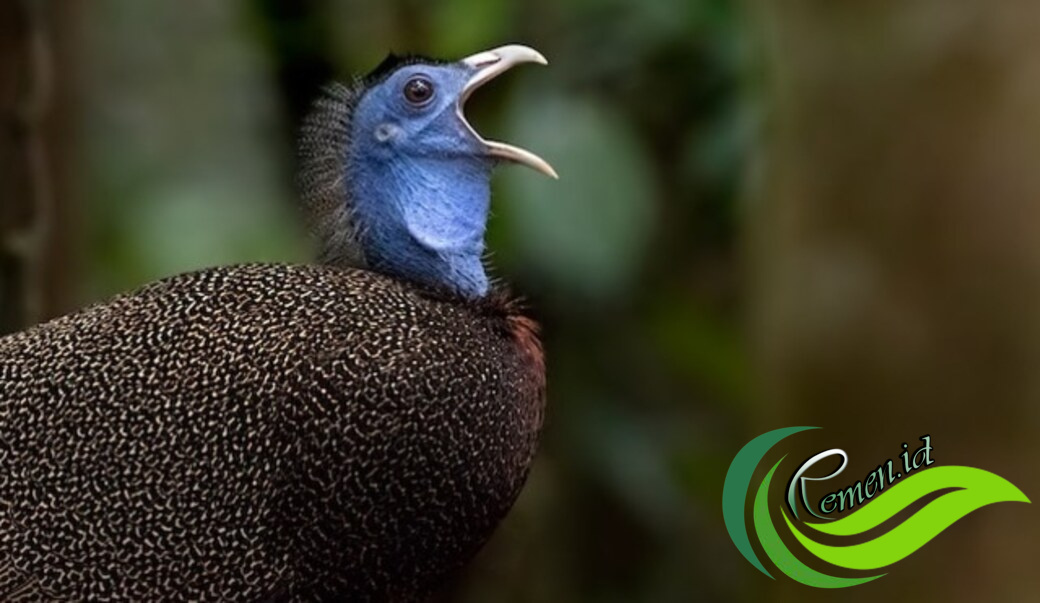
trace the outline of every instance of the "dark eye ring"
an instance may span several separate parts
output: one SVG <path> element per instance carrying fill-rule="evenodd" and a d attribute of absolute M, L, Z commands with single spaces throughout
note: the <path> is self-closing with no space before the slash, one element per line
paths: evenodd
<path fill-rule="evenodd" d="M 404 86 L 403 93 L 407 101 L 416 106 L 421 106 L 426 104 L 433 98 L 435 90 L 433 82 L 427 78 L 422 76 L 417 76 L 408 80 Z"/>

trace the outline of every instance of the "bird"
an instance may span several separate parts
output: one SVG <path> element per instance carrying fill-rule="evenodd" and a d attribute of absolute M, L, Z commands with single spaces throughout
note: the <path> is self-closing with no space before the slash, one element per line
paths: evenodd
<path fill-rule="evenodd" d="M 548 62 L 530 46 L 507 45 L 454 61 L 391 54 L 368 75 L 327 88 L 299 129 L 299 195 L 321 251 L 310 264 L 234 264 L 177 275 L 0 339 L 0 601 L 422 601 L 437 593 L 479 550 L 516 501 L 530 470 L 545 416 L 546 374 L 540 328 L 523 302 L 489 274 L 484 238 L 489 213 L 491 174 L 500 163 L 517 163 L 556 178 L 549 163 L 525 149 L 480 137 L 462 111 L 472 92 L 518 64 Z"/>

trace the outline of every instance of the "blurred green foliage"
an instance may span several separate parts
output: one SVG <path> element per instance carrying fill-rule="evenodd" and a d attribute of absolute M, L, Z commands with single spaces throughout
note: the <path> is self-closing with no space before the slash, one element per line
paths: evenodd
<path fill-rule="evenodd" d="M 733 599 L 735 575 L 741 558 L 717 553 L 729 544 L 719 522 L 718 492 L 747 410 L 747 350 L 737 323 L 740 296 L 737 185 L 754 118 L 739 93 L 745 43 L 733 3 L 720 0 L 532 0 L 257 1 L 146 3 L 129 0 L 99 0 L 89 15 L 86 59 L 83 166 L 89 251 L 83 301 L 98 299 L 172 273 L 236 261 L 306 261 L 310 246 L 294 205 L 292 130 L 325 79 L 363 73 L 392 49 L 453 58 L 509 42 L 529 43 L 551 59 L 550 69 L 519 69 L 473 98 L 467 112 L 486 135 L 532 148 L 557 167 L 562 179 L 555 183 L 520 168 L 505 168 L 496 180 L 490 243 L 497 275 L 527 297 L 544 325 L 549 363 L 549 414 L 542 452 L 518 507 L 474 565 L 444 596 L 453 601 L 679 601 Z"/>

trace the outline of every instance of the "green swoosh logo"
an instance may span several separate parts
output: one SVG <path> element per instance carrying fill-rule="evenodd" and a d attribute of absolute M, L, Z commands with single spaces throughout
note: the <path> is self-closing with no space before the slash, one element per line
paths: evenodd
<path fill-rule="evenodd" d="M 855 536 L 880 525 L 922 497 L 946 488 L 959 488 L 932 501 L 903 522 L 880 536 L 862 543 L 843 546 L 830 546 L 817 543 L 802 531 L 783 513 L 787 525 L 801 544 L 820 559 L 841 567 L 858 570 L 872 570 L 897 562 L 915 552 L 940 533 L 970 513 L 984 506 L 1001 502 L 1031 502 L 1020 490 L 1002 477 L 980 469 L 961 466 L 947 466 L 927 469 L 909 476 L 871 504 L 845 517 L 826 524 L 802 524 L 816 531 L 843 536 Z"/>
<path fill-rule="evenodd" d="M 769 514 L 767 497 L 770 485 L 774 472 L 784 459 L 780 459 L 772 468 L 760 486 L 754 502 L 754 524 L 763 548 L 770 559 L 784 574 L 804 584 L 821 588 L 841 588 L 861 584 L 881 577 L 881 575 L 862 578 L 846 578 L 828 575 L 814 570 L 796 558 L 785 545 L 773 524 Z"/>
<path fill-rule="evenodd" d="M 1000 502 L 1031 502 L 1018 488 L 1000 476 L 977 468 L 958 466 L 926 468 L 908 476 L 859 510 L 835 521 L 811 524 L 793 521 L 781 505 L 780 512 L 785 525 L 805 550 L 819 560 L 848 570 L 875 570 L 901 560 L 915 552 L 940 533 L 970 513 L 984 506 Z M 755 469 L 770 449 L 786 437 L 814 427 L 793 427 L 772 431 L 755 438 L 737 454 L 727 474 L 723 491 L 723 514 L 726 528 L 741 554 L 765 575 L 772 577 L 759 560 L 752 546 L 745 519 L 745 511 Z M 875 580 L 885 574 L 856 578 L 833 576 L 819 571 L 805 564 L 785 544 L 769 512 L 768 494 L 773 478 L 782 458 L 770 470 L 757 489 L 753 503 L 752 518 L 755 532 L 766 556 L 785 575 L 806 585 L 822 588 L 843 588 Z M 818 533 L 855 541 L 864 534 L 890 521 L 899 513 L 924 497 L 948 489 L 908 518 L 875 538 L 836 546 L 817 542 L 811 535 Z"/>

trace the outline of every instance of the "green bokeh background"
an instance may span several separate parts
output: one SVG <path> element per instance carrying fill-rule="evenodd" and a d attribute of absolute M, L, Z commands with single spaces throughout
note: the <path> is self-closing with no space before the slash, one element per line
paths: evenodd
<path fill-rule="evenodd" d="M 324 82 L 365 73 L 392 50 L 454 59 L 506 43 L 524 43 L 544 52 L 551 65 L 518 69 L 477 93 L 466 112 L 484 135 L 530 148 L 557 167 L 559 182 L 511 165 L 496 173 L 489 239 L 495 274 L 528 298 L 545 330 L 550 406 L 541 452 L 518 505 L 477 560 L 440 598 L 459 602 L 641 602 L 910 599 L 1028 601 L 1040 586 L 1029 560 L 1039 556 L 1040 524 L 1029 507 L 978 512 L 876 582 L 835 594 L 768 580 L 741 558 L 722 526 L 721 495 L 724 473 L 739 448 L 759 433 L 791 425 L 821 425 L 789 458 L 840 445 L 851 453 L 849 476 L 861 475 L 921 434 L 932 433 L 940 463 L 975 465 L 999 473 L 1035 498 L 1040 482 L 1033 462 L 1040 449 L 1040 179 L 1040 41 L 1040 4 L 932 1 L 853 3 L 692 0 L 304 0 L 147 1 L 97 0 L 85 8 L 59 2 L 59 101 L 75 126 L 54 157 L 65 219 L 61 255 L 69 283 L 55 307 L 71 309 L 174 273 L 234 262 L 309 260 L 312 249 L 293 193 L 294 129 Z"/>

